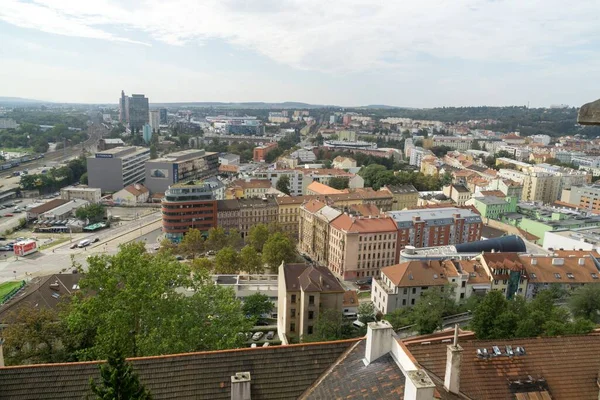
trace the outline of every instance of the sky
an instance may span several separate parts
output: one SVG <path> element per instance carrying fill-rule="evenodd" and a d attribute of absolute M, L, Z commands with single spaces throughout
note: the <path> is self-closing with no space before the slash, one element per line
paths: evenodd
<path fill-rule="evenodd" d="M 600 0 L 525 0 L 131 0 L 2 0 L 0 6 L 0 96 L 24 97 L 48 101 L 90 103 L 116 103 L 121 91 L 146 94 L 152 102 L 220 101 L 225 102 L 263 101 L 268 102 L 294 101 L 345 106 L 380 104 L 408 107 L 530 105 L 534 108 L 564 103 L 576 107 L 600 97 L 598 74 L 600 70 Z"/>

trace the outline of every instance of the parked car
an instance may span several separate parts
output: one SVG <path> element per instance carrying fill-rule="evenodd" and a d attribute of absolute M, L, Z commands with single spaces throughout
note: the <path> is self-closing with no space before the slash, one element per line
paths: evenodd
<path fill-rule="evenodd" d="M 0 241 L 5 241 L 6 239 L 6 237 L 2 236 L 0 236 Z"/>
<path fill-rule="evenodd" d="M 257 346 L 257 344 L 256 343 L 252 343 L 251 346 L 251 348 L 256 348 Z"/>
<path fill-rule="evenodd" d="M 264 334 L 264 333 L 259 331 L 259 332 L 254 333 L 252 337 L 253 342 L 254 341 L 257 341 L 261 339 Z"/>
<path fill-rule="evenodd" d="M 13 248 L 9 246 L 0 246 L 0 251 L 13 251 Z"/>
<path fill-rule="evenodd" d="M 206 253 L 207 256 L 212 256 L 216 255 L 216 252 L 212 250 L 208 251 Z"/>
<path fill-rule="evenodd" d="M 78 244 L 77 243 L 74 243 L 68 248 L 73 249 L 74 249 L 78 247 Z"/>
<path fill-rule="evenodd" d="M 4 214 L 4 217 L 10 217 L 15 216 L 11 213 L 8 213 Z"/>
<path fill-rule="evenodd" d="M 271 344 L 269 342 L 265 342 L 262 347 L 267 347 Z"/>
<path fill-rule="evenodd" d="M 177 255 L 175 256 L 176 260 L 180 261 L 184 260 L 184 257 L 180 255 Z"/>
<path fill-rule="evenodd" d="M 275 332 L 273 331 L 269 331 L 266 336 L 266 340 L 272 340 L 275 334 Z"/>
<path fill-rule="evenodd" d="M 101 238 L 97 237 L 93 239 L 92 243 L 96 243 L 100 241 L 100 239 Z"/>

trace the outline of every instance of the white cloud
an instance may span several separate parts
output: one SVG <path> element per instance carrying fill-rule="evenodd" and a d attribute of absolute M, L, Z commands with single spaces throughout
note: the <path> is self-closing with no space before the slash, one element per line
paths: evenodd
<path fill-rule="evenodd" d="M 600 3 L 596 0 L 579 0 L 566 7 L 562 0 L 512 0 L 500 1 L 478 0 L 389 0 L 385 1 L 359 0 L 269 0 L 259 1 L 235 0 L 155 0 L 119 2 L 108 0 L 87 1 L 77 0 L 34 0 L 30 2 L 5 0 L 0 8 L 0 20 L 19 26 L 64 35 L 117 41 L 140 42 L 114 33 L 115 29 L 147 34 L 155 40 L 174 45 L 193 45 L 212 39 L 219 39 L 239 47 L 252 50 L 280 63 L 301 69 L 326 71 L 336 73 L 382 69 L 413 70 L 426 62 L 422 59 L 451 59 L 466 62 L 499 62 L 540 65 L 551 56 L 566 52 L 577 46 L 593 45 L 600 32 L 597 16 L 600 11 Z"/>

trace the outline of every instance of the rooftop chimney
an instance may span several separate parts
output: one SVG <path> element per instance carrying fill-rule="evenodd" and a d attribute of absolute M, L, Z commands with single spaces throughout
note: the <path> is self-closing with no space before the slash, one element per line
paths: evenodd
<path fill-rule="evenodd" d="M 453 344 L 447 346 L 447 355 L 445 376 L 444 383 L 444 388 L 451 393 L 458 394 L 460 390 L 460 370 L 463 348 L 458 343 L 458 323 L 455 327 Z"/>
<path fill-rule="evenodd" d="M 232 376 L 231 377 L 231 400 L 251 400 L 251 377 L 250 372 L 239 372 Z"/>
<path fill-rule="evenodd" d="M 393 340 L 392 336 L 393 330 L 392 326 L 387 321 L 383 321 L 372 322 L 368 323 L 366 346 L 365 359 L 362 361 L 367 365 L 384 355 L 390 352 L 392 348 Z"/>

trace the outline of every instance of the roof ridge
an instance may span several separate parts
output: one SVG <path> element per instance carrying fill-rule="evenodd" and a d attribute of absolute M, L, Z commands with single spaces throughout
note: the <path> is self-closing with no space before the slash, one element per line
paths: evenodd
<path fill-rule="evenodd" d="M 352 338 L 350 339 L 346 339 L 331 341 L 317 342 L 301 343 L 278 346 L 249 348 L 242 348 L 218 350 L 181 353 L 158 355 L 152 356 L 134 357 L 126 358 L 126 361 L 134 361 L 169 358 L 191 356 L 197 355 L 216 354 L 250 351 L 272 350 L 280 348 L 305 347 L 349 343 L 359 341 L 364 338 Z M 20 365 L 0 367 L 0 371 L 10 369 L 21 369 L 43 367 L 55 367 L 79 365 L 98 364 L 106 362 L 106 360 L 95 360 L 91 361 L 84 361 L 61 363 L 50 363 L 36 364 Z"/>

